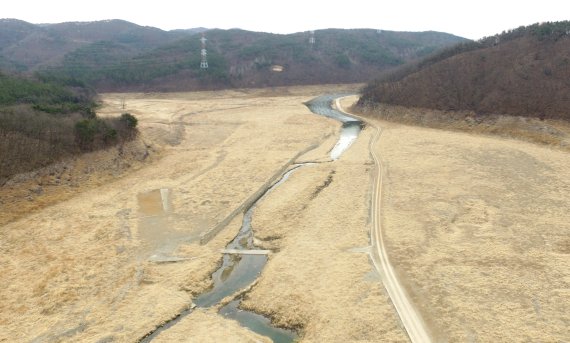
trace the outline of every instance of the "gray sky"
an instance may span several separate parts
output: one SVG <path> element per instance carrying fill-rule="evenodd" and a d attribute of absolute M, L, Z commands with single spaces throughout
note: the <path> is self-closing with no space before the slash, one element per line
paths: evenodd
<path fill-rule="evenodd" d="M 0 9 L 0 18 L 15 18 L 34 23 L 53 23 L 69 21 L 90 21 L 108 19 L 123 19 L 141 25 L 153 26 L 167 30 L 179 28 L 205 27 L 210 28 L 240 28 L 248 30 L 281 33 L 290 33 L 314 29 L 335 28 L 370 28 L 401 31 L 419 31 L 432 30 L 446 32 L 473 39 L 491 35 L 512 28 L 537 22 L 570 20 L 570 0 L 515 1 L 485 0 L 469 1 L 433 0 L 429 1 L 411 0 L 385 0 L 311 1 L 303 0 L 266 1 L 258 0 L 226 1 L 222 0 L 200 1 L 188 1 L 168 0 L 150 1 L 94 0 L 90 1 L 72 0 L 4 0 Z"/>

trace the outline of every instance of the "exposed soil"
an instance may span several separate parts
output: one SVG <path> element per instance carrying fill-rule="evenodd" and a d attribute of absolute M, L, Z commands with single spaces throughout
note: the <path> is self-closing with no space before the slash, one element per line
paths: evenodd
<path fill-rule="evenodd" d="M 367 117 L 408 125 L 412 125 L 446 130 L 472 133 L 491 136 L 515 139 L 548 146 L 570 152 L 570 122 L 561 120 L 531 118 L 496 114 L 485 116 L 478 115 L 472 111 L 444 111 L 422 108 L 414 108 L 384 104 L 376 104 L 372 106 L 355 106 L 350 109 L 355 113 L 359 113 Z"/>

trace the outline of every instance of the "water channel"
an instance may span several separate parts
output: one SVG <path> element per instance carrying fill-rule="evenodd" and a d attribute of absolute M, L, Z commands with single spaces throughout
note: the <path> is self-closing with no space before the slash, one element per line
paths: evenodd
<path fill-rule="evenodd" d="M 267 255 L 250 255 L 224 254 L 221 267 L 212 274 L 214 285 L 212 289 L 198 296 L 194 301 L 195 307 L 208 308 L 217 304 L 223 299 L 250 285 L 258 278 L 268 259 Z M 338 159 L 350 146 L 357 138 L 362 128 L 362 123 L 337 111 L 332 108 L 332 101 L 343 94 L 321 96 L 312 100 L 306 104 L 313 113 L 326 116 L 343 122 L 339 140 L 329 154 L 332 160 Z M 269 319 L 261 315 L 239 309 L 240 298 L 232 301 L 220 309 L 219 313 L 226 317 L 237 321 L 243 326 L 261 335 L 268 337 L 277 343 L 286 343 L 293 342 L 298 335 L 293 331 L 283 329 L 272 326 Z M 257 250 L 253 243 L 253 234 L 251 226 L 252 217 L 257 204 L 263 200 L 267 195 L 282 184 L 295 172 L 302 168 L 314 164 L 309 162 L 295 165 L 289 170 L 258 199 L 244 214 L 242 225 L 238 234 L 226 247 L 227 249 L 244 250 Z M 146 343 L 151 341 L 162 332 L 179 322 L 183 318 L 194 310 L 189 308 L 170 321 L 143 338 L 140 342 Z"/>
<path fill-rule="evenodd" d="M 324 95 L 316 98 L 306 103 L 307 106 L 313 113 L 325 116 L 339 121 L 343 123 L 339 139 L 331 151 L 330 156 L 332 160 L 337 160 L 341 156 L 343 152 L 347 150 L 357 138 L 363 127 L 363 123 L 356 119 L 346 115 L 332 107 L 333 103 L 337 98 L 352 94 L 334 94 L 330 95 Z"/>

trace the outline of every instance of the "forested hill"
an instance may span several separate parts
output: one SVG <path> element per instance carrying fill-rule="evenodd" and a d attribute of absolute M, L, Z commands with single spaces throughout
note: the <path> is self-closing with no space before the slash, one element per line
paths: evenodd
<path fill-rule="evenodd" d="M 0 20 L 0 68 L 82 80 L 102 91 L 161 91 L 206 89 L 331 83 L 364 82 L 384 71 L 440 49 L 467 40 L 449 34 L 436 32 L 398 32 L 361 29 L 357 30 L 328 29 L 315 31 L 315 44 L 309 44 L 309 32 L 283 35 L 235 30 L 206 30 L 209 67 L 207 71 L 200 70 L 200 33 L 206 29 L 164 31 L 117 20 L 86 23 L 68 23 L 40 26 L 14 20 Z"/>
<path fill-rule="evenodd" d="M 187 32 L 167 32 L 156 28 L 140 26 L 123 20 L 110 20 L 91 22 L 72 22 L 57 24 L 47 24 L 37 25 L 14 19 L 0 19 L 0 66 L 9 67 L 14 71 L 31 71 L 59 64 L 66 54 L 81 48 L 97 42 L 111 42 L 121 47 L 121 53 L 119 57 L 126 56 L 133 56 L 161 45 L 188 36 Z"/>
<path fill-rule="evenodd" d="M 381 103 L 444 110 L 469 110 L 481 114 L 506 114 L 544 118 L 570 119 L 570 21 L 545 23 L 522 27 L 474 42 L 469 42 L 452 47 L 417 63 L 407 65 L 369 84 L 364 91 L 359 105 Z"/>
<path fill-rule="evenodd" d="M 0 186 L 4 184 L 8 178 L 16 174 L 33 170 L 79 153 L 106 147 L 132 139 L 136 134 L 136 119 L 128 114 L 118 118 L 100 119 L 95 113 L 96 101 L 94 92 L 84 85 L 74 80 L 37 79 L 0 73 Z"/>

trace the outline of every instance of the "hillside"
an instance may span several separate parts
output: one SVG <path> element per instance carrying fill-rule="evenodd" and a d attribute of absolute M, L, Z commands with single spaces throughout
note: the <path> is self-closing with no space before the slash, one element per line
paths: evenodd
<path fill-rule="evenodd" d="M 461 110 L 474 111 L 477 115 L 494 114 L 506 114 L 529 117 L 561 119 L 570 120 L 570 22 L 563 22 L 536 24 L 520 28 L 478 41 L 458 45 L 416 63 L 408 65 L 369 84 L 364 90 L 359 104 L 363 106 L 378 103 L 441 110 Z"/>
<path fill-rule="evenodd" d="M 466 40 L 449 34 L 434 32 L 396 32 L 365 29 L 355 30 L 328 29 L 315 32 L 316 44 L 310 45 L 308 32 L 284 35 L 244 31 L 239 29 L 225 30 L 207 30 L 203 28 L 167 31 L 141 26 L 118 20 L 81 23 L 68 23 L 45 25 L 35 25 L 16 20 L 0 19 L 0 69 L 24 72 L 38 72 L 44 75 L 72 77 L 87 82 L 104 91 L 161 91 L 313 84 L 359 82 L 368 82 L 371 76 L 404 63 L 427 55 L 436 50 Z M 200 33 L 206 31 L 209 71 L 200 71 Z"/>
<path fill-rule="evenodd" d="M 108 91 L 143 91 L 156 90 L 163 91 L 209 89 L 236 87 L 258 87 L 311 84 L 364 82 L 369 80 L 370 76 L 408 61 L 427 54 L 438 48 L 463 40 L 451 35 L 433 32 L 413 33 L 366 30 L 329 30 L 315 31 L 316 43 L 310 46 L 308 33 L 282 35 L 236 30 L 211 30 L 207 32 L 209 69 L 205 71 L 200 70 L 200 44 L 198 35 L 167 44 L 148 52 L 132 57 L 121 55 L 121 51 L 115 46 L 109 46 L 105 49 L 92 45 L 67 54 L 62 64 L 52 70 L 59 74 L 67 74 L 94 84 L 98 89 Z"/>
<path fill-rule="evenodd" d="M 82 84 L 75 81 L 62 82 L 62 80 L 36 79 L 3 74 L 0 73 L 0 157 L 0 185 L 4 184 L 9 177 L 19 173 L 31 171 L 58 161 L 63 158 L 87 151 L 91 151 L 132 139 L 136 133 L 136 118 L 126 114 L 119 118 L 99 119 L 95 113 L 96 104 L 94 93 Z"/>
<path fill-rule="evenodd" d="M 189 32 L 168 32 L 156 28 L 140 26 L 123 20 L 110 20 L 91 22 L 71 22 L 56 24 L 48 24 L 36 25 L 14 19 L 0 19 L 0 66 L 11 66 L 13 70 L 36 70 L 42 67 L 60 64 L 66 54 L 88 45 L 102 41 L 116 44 L 132 56 L 189 35 Z"/>

